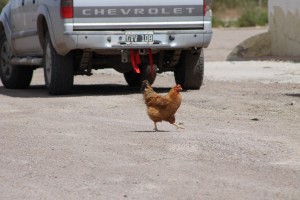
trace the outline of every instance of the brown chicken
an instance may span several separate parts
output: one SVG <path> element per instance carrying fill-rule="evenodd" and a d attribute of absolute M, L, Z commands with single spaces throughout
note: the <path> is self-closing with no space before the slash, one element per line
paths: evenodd
<path fill-rule="evenodd" d="M 142 90 L 145 103 L 147 107 L 147 113 L 149 117 L 154 123 L 154 131 L 158 131 L 156 122 L 157 123 L 158 122 L 166 121 L 177 127 L 177 129 L 179 128 L 183 129 L 184 127 L 180 126 L 180 124 L 175 123 L 175 114 L 181 104 L 181 97 L 180 92 L 183 88 L 179 85 L 175 86 L 171 89 L 167 95 L 163 96 L 156 93 L 150 85 L 148 81 L 144 80 L 142 84 Z"/>

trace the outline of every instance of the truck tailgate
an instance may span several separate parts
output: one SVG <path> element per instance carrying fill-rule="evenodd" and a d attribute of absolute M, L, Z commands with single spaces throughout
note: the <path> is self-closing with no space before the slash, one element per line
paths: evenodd
<path fill-rule="evenodd" d="M 91 0 L 73 0 L 74 10 L 74 30 L 108 30 L 141 29 L 178 29 L 176 28 L 185 29 L 203 29 L 204 25 L 204 15 L 203 0 L 174 0 L 170 1 L 154 0 L 149 1 L 133 0 L 128 1 L 122 0 L 103 0 L 99 1 Z"/>

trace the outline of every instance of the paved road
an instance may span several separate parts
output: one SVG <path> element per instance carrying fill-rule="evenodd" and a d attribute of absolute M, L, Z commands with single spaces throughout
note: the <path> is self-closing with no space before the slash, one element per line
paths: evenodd
<path fill-rule="evenodd" d="M 184 123 L 185 130 L 178 130 L 166 123 L 161 123 L 157 126 L 163 132 L 153 133 L 153 123 L 148 119 L 139 89 L 127 87 L 122 75 L 110 70 L 97 71 L 93 77 L 76 77 L 74 92 L 71 96 L 50 97 L 43 85 L 43 75 L 41 70 L 36 71 L 31 87 L 27 90 L 7 90 L 0 86 L 0 183 L 0 199 L 169 199 L 300 199 L 300 72 L 300 63 L 270 62 L 207 62 L 206 67 L 204 84 L 200 91 L 186 91 L 182 93 L 183 103 L 177 114 L 177 121 Z M 160 93 L 166 93 L 174 83 L 173 75 L 167 73 L 158 76 L 153 88 Z"/>

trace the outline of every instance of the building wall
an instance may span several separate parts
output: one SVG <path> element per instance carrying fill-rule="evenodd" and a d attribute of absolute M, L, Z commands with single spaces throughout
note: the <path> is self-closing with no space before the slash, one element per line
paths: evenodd
<path fill-rule="evenodd" d="M 300 0 L 269 0 L 269 24 L 271 36 L 271 40 L 272 54 L 282 56 L 300 56 Z"/>

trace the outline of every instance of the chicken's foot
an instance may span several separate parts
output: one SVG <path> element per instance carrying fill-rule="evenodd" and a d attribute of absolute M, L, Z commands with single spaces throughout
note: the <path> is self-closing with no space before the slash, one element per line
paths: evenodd
<path fill-rule="evenodd" d="M 185 127 L 181 125 L 183 124 L 181 123 L 173 123 L 171 124 L 177 127 L 177 129 L 185 129 Z"/>

